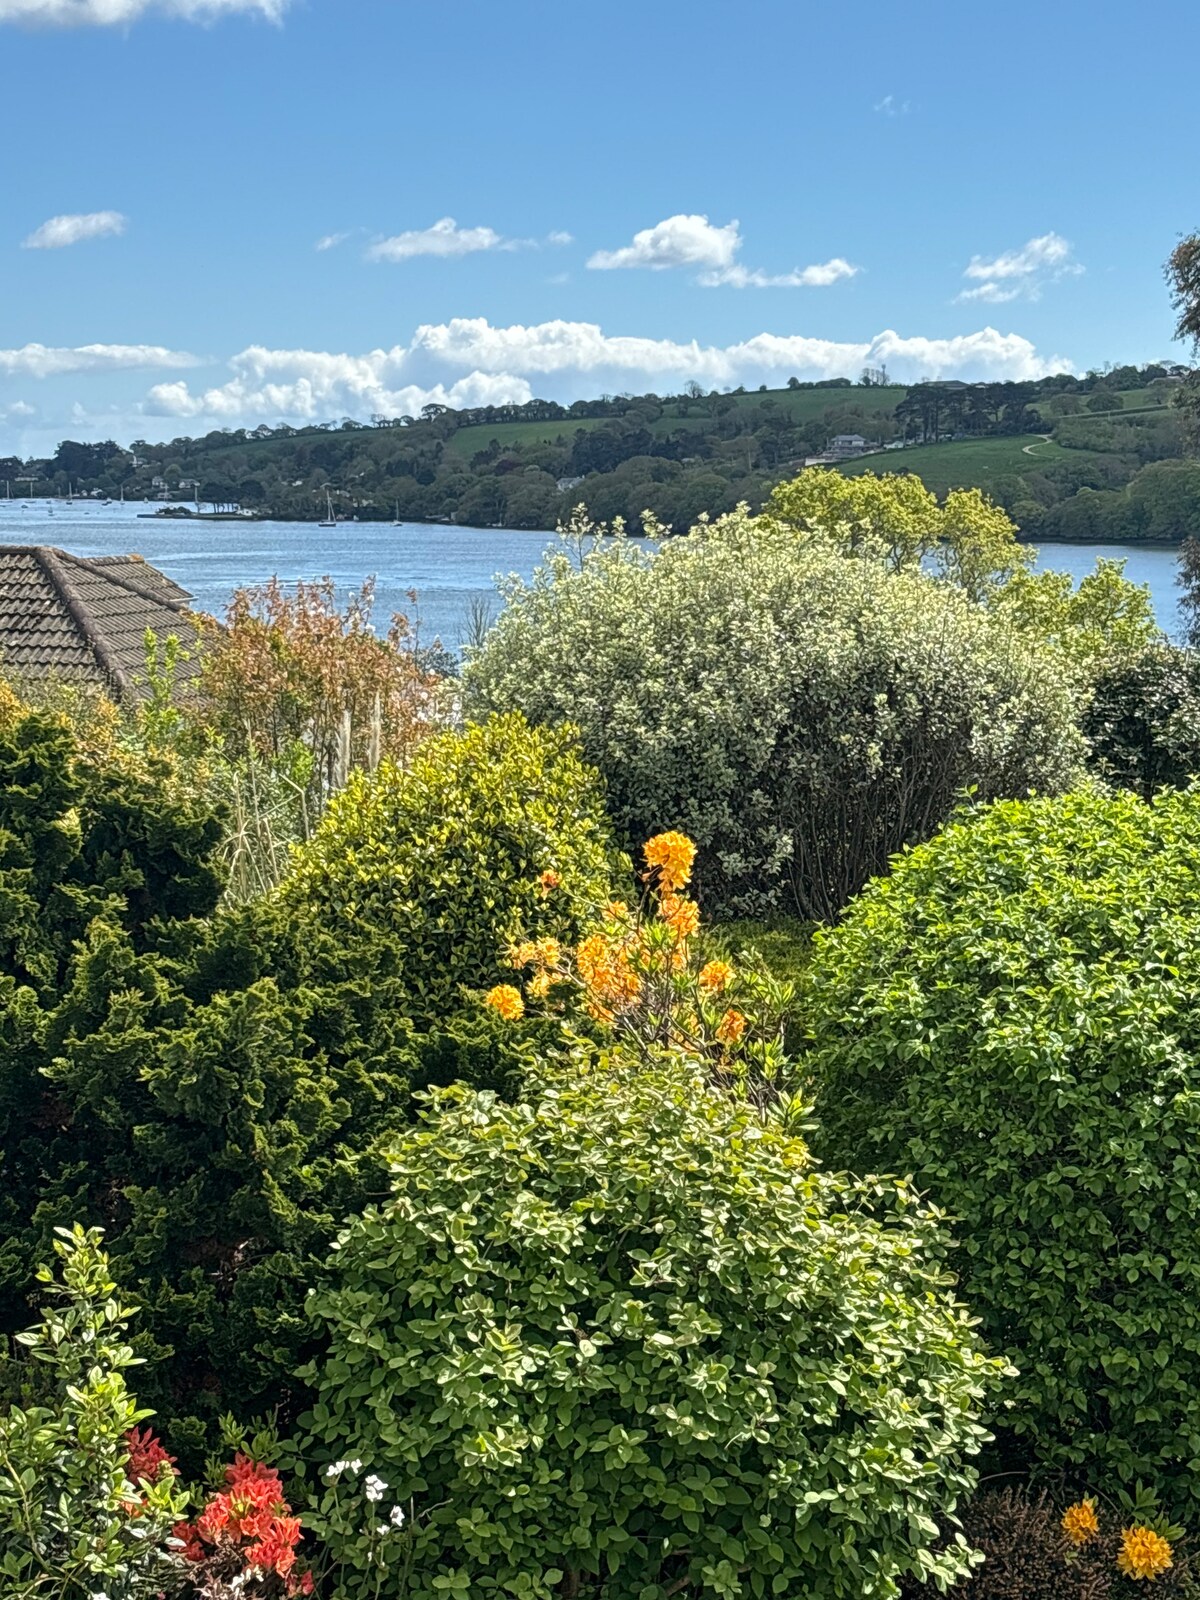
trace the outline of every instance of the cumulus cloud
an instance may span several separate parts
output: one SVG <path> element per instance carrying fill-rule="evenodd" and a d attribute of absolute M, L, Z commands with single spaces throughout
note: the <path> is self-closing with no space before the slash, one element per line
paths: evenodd
<path fill-rule="evenodd" d="M 974 255 L 962 275 L 975 283 L 974 287 L 962 290 L 957 298 L 961 302 L 1007 303 L 1019 298 L 1038 299 L 1045 285 L 1066 277 L 1080 275 L 1085 269 L 1073 258 L 1072 245 L 1054 231 L 1034 238 L 1018 249 L 1006 251 L 992 259 Z"/>
<path fill-rule="evenodd" d="M 739 288 L 824 287 L 859 270 L 841 258 L 776 275 L 746 267 L 736 260 L 743 243 L 737 219 L 718 228 L 703 214 L 678 214 L 635 234 L 632 243 L 615 250 L 593 252 L 586 265 L 594 271 L 637 268 L 656 271 L 686 268 L 698 270 L 697 282 L 706 287 L 729 286 Z"/>
<path fill-rule="evenodd" d="M 737 219 L 721 227 L 711 224 L 705 215 L 677 214 L 636 233 L 631 244 L 611 251 L 597 251 L 588 260 L 587 267 L 596 270 L 637 268 L 655 270 L 695 267 L 719 270 L 731 266 L 742 243 Z"/>
<path fill-rule="evenodd" d="M 253 345 L 232 359 L 233 378 L 225 384 L 193 392 L 183 380 L 153 386 L 144 407 L 149 414 L 179 417 L 205 417 L 232 422 L 284 418 L 311 421 L 323 420 L 337 414 L 366 415 L 377 411 L 391 415 L 415 414 L 426 403 L 438 403 L 460 408 L 489 404 L 521 403 L 533 397 L 528 381 L 512 374 L 474 372 L 449 383 L 416 384 L 404 380 L 409 351 L 401 346 L 357 356 L 301 350 L 272 350 Z"/>
<path fill-rule="evenodd" d="M 496 250 L 510 250 L 520 248 L 526 241 L 506 239 L 487 225 L 461 229 L 452 217 L 444 217 L 427 229 L 406 231 L 394 236 L 376 241 L 367 251 L 368 260 L 397 262 L 423 256 L 444 257 L 457 257 L 472 253 Z"/>
<path fill-rule="evenodd" d="M 23 241 L 23 248 L 43 250 L 63 248 L 86 240 L 123 234 L 128 219 L 117 211 L 107 210 L 85 214 L 65 214 L 52 217 L 40 226 Z M 0 0 L 1 8 L 5 0 Z"/>
<path fill-rule="evenodd" d="M 274 22 L 280 21 L 292 0 L 0 0 L 0 24 L 10 22 L 59 27 L 86 26 L 113 26 L 131 23 L 150 13 L 196 22 L 213 21 L 222 16 L 238 13 L 257 15 Z"/>
<path fill-rule="evenodd" d="M 840 342 L 799 335 L 761 334 L 727 347 L 606 333 L 597 324 L 565 321 L 495 327 L 481 317 L 418 327 L 410 343 L 357 355 L 252 346 L 231 359 L 229 381 L 198 389 L 181 380 L 156 384 L 143 405 L 147 414 L 242 425 L 282 420 L 317 421 L 341 415 L 415 414 L 430 401 L 457 407 L 524 402 L 537 393 L 567 400 L 602 389 L 632 386 L 671 391 L 694 379 L 708 387 L 786 380 L 788 376 L 828 377 L 853 374 L 866 365 L 885 365 L 900 381 L 922 377 L 1033 378 L 1071 367 L 1060 357 L 1043 358 L 1026 338 L 989 329 L 948 339 L 906 336 L 889 329 L 862 342 Z"/>
<path fill-rule="evenodd" d="M 19 348 L 0 350 L 0 374 L 50 378 L 65 374 L 112 371 L 145 368 L 178 368 L 199 366 L 200 360 L 191 354 L 153 345 L 94 344 L 76 347 L 49 347 L 35 342 Z"/>

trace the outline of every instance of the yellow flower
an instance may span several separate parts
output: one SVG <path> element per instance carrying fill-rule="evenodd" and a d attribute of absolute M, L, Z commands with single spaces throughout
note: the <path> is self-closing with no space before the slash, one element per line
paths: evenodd
<path fill-rule="evenodd" d="M 1061 1525 L 1066 1538 L 1075 1546 L 1083 1546 L 1099 1535 L 1099 1524 L 1095 1509 L 1095 1502 L 1088 1497 L 1066 1508 L 1061 1520 Z"/>
<path fill-rule="evenodd" d="M 695 934 L 699 928 L 700 918 L 699 909 L 695 902 L 675 893 L 663 894 L 659 909 L 660 917 L 679 939 L 685 939 Z"/>
<path fill-rule="evenodd" d="M 629 909 L 627 903 L 623 901 L 612 901 L 605 906 L 604 914 L 607 919 L 615 921 L 627 921 L 629 917 Z"/>
<path fill-rule="evenodd" d="M 561 876 L 553 870 L 546 870 L 539 876 L 538 883 L 543 892 L 548 892 L 559 887 L 561 883 Z"/>
<path fill-rule="evenodd" d="M 531 941 L 524 941 L 513 946 L 510 951 L 510 962 L 513 967 L 519 969 L 531 964 L 537 957 L 537 945 Z"/>
<path fill-rule="evenodd" d="M 1144 1526 L 1132 1526 L 1122 1532 L 1122 1548 L 1117 1558 L 1118 1569 L 1132 1579 L 1152 1581 L 1173 1565 L 1170 1543 L 1159 1534 Z"/>
<path fill-rule="evenodd" d="M 701 970 L 697 979 L 700 989 L 707 993 L 714 994 L 724 989 L 733 978 L 733 967 L 723 960 L 711 960 Z"/>
<path fill-rule="evenodd" d="M 651 838 L 644 847 L 644 856 L 650 873 L 657 870 L 660 887 L 668 891 L 681 890 L 689 881 L 697 849 L 690 839 L 678 831 L 668 831 Z"/>
<path fill-rule="evenodd" d="M 744 1035 L 746 1026 L 746 1017 L 736 1009 L 730 1008 L 723 1015 L 716 1031 L 716 1037 L 722 1044 L 731 1045 L 738 1043 Z"/>
<path fill-rule="evenodd" d="M 494 1010 L 506 1021 L 516 1021 L 524 1015 L 524 1002 L 518 989 L 509 984 L 501 984 L 492 988 L 485 998 L 485 1004 Z"/>
<path fill-rule="evenodd" d="M 576 963 L 580 978 L 590 993 L 593 1001 L 601 1002 L 604 1010 L 608 1010 L 611 1003 L 631 1000 L 639 993 L 641 986 L 640 979 L 630 966 L 627 950 L 620 944 L 613 945 L 599 933 L 588 937 L 576 949 Z"/>
<path fill-rule="evenodd" d="M 536 942 L 534 958 L 542 968 L 556 966 L 560 961 L 562 952 L 559 941 L 551 936 Z"/>

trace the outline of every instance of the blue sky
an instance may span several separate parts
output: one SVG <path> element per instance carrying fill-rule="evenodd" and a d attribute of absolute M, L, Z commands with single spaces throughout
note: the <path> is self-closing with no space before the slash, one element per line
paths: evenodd
<path fill-rule="evenodd" d="M 1139 16 L 1102 0 L 983 7 L 939 0 L 833 6 L 796 0 L 101 0 L 1 0 L 0 453 L 41 451 L 64 437 L 156 438 L 259 423 L 415 411 L 428 397 L 456 403 L 681 387 L 692 376 L 708 387 L 837 375 L 883 361 L 896 376 L 1024 377 L 1059 368 L 1159 358 L 1175 351 L 1161 265 L 1178 235 L 1200 223 L 1184 64 L 1200 45 L 1200 11 L 1191 0 L 1160 0 Z"/>

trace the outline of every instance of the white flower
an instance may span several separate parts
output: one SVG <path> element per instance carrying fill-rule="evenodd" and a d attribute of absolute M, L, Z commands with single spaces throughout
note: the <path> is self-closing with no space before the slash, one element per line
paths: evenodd
<path fill-rule="evenodd" d="M 365 1491 L 367 1499 L 372 1502 L 380 1501 L 388 1487 L 387 1483 L 375 1474 L 370 1474 L 365 1481 Z"/>
<path fill-rule="evenodd" d="M 392 1527 L 398 1529 L 403 1526 L 406 1519 L 404 1510 L 401 1506 L 397 1505 L 392 1508 L 390 1515 L 390 1522 Z"/>
<path fill-rule="evenodd" d="M 325 1468 L 324 1476 L 329 1481 L 336 1481 L 347 1467 L 348 1463 L 344 1461 L 336 1461 Z"/>
<path fill-rule="evenodd" d="M 361 1469 L 363 1464 L 360 1458 L 354 1458 L 345 1464 L 351 1472 L 357 1474 Z"/>

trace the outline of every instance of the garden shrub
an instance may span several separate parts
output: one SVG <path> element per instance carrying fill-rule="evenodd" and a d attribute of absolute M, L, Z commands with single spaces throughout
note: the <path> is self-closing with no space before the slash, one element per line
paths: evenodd
<path fill-rule="evenodd" d="M 1096 680 L 1081 726 L 1090 746 L 1089 765 L 1108 784 L 1130 789 L 1147 800 L 1161 787 L 1184 787 L 1200 774 L 1200 655 L 1160 642 L 1112 663 Z"/>
<path fill-rule="evenodd" d="M 17 1337 L 38 1369 L 33 1375 L 48 1392 L 45 1400 L 0 1410 L 0 1579 L 6 1600 L 32 1600 L 51 1595 L 76 1600 L 112 1593 L 126 1600 L 154 1600 L 166 1590 L 176 1593 L 182 1580 L 182 1557 L 171 1544 L 171 1531 L 187 1507 L 170 1474 L 158 1471 L 138 1479 L 130 1462 L 130 1434 L 149 1413 L 137 1407 L 124 1378 L 135 1357 L 126 1339 L 131 1308 L 119 1299 L 97 1232 L 76 1227 L 53 1241 L 61 1269 L 60 1280 L 46 1267 L 39 1272 L 50 1302 L 39 1325 Z"/>
<path fill-rule="evenodd" d="M 841 927 L 820 931 L 799 1006 L 810 1045 L 804 1064 L 817 1085 L 818 1153 L 832 1166 L 908 1174 L 956 1219 L 953 1265 L 987 1341 L 1020 1369 L 1000 1424 L 1011 1461 L 1046 1470 L 1095 1470 L 1106 1483 L 1152 1483 L 1172 1510 L 1194 1517 L 1200 1500 L 1200 1248 L 1195 1222 L 1200 1196 L 1200 1067 L 1200 794 L 1165 792 L 1148 805 L 1130 794 L 1086 793 L 983 807 L 904 856 L 851 907 Z"/>
<path fill-rule="evenodd" d="M 773 907 L 806 918 L 828 918 L 904 844 L 926 837 L 943 821 L 965 785 L 986 798 L 1060 789 L 1073 780 L 1081 753 L 1071 675 L 1061 656 L 969 600 L 958 588 L 912 570 L 894 575 L 875 562 L 838 555 L 788 528 L 760 525 L 741 513 L 663 543 L 654 555 L 626 540 L 604 540 L 575 566 L 565 553 L 553 557 L 527 586 L 515 579 L 507 591 L 508 606 L 464 673 L 466 703 L 476 711 L 520 708 L 538 725 L 578 724 L 585 756 L 605 779 L 610 809 L 627 848 L 667 828 L 682 828 L 700 847 L 698 887 L 709 912 L 756 916 Z"/>
<path fill-rule="evenodd" d="M 404 997 L 398 1009 L 420 1018 L 443 1018 L 463 1005 L 464 988 L 489 987 L 506 971 L 505 948 L 518 937 L 573 937 L 584 914 L 608 899 L 615 861 L 596 776 L 583 764 L 571 731 L 531 728 L 521 715 L 507 715 L 427 740 L 406 770 L 385 763 L 374 776 L 357 772 L 331 804 L 313 840 L 301 853 L 278 898 L 285 921 L 299 920 L 314 943 L 300 958 L 305 980 L 366 985 Z"/>
<path fill-rule="evenodd" d="M 299 1450 L 327 1485 L 310 1519 L 329 1542 L 342 1596 L 587 1595 L 619 1600 L 650 1594 L 892 1596 L 901 1573 L 965 1571 L 962 1549 L 928 1554 L 940 1518 L 973 1486 L 971 1459 L 985 1437 L 977 1416 L 1000 1371 L 982 1354 L 966 1313 L 945 1290 L 938 1219 L 901 1183 L 865 1184 L 813 1170 L 801 1140 L 710 1081 L 703 1065 L 669 1054 L 653 1065 L 615 1054 L 546 1073 L 517 1105 L 459 1086 L 435 1094 L 426 1117 L 396 1144 L 391 1199 L 350 1223 L 309 1306 L 329 1350 L 309 1375 L 318 1391 Z M 374 1524 L 340 1510 L 338 1478 L 348 1458 L 372 1477 L 381 1508 L 394 1501 L 408 1527 L 381 1573 Z"/>
<path fill-rule="evenodd" d="M 139 1386 L 183 1460 L 194 1464 L 223 1412 L 293 1414 L 312 1331 L 302 1316 L 305 1288 L 341 1220 L 387 1186 L 377 1142 L 410 1120 L 413 1089 L 462 1077 L 513 1093 L 533 1052 L 552 1053 L 560 1027 L 550 1018 L 505 1029 L 463 993 L 492 982 L 515 923 L 527 919 L 531 932 L 571 931 L 573 892 L 605 893 L 603 819 L 586 775 L 563 735 L 523 734 L 515 721 L 440 741 L 435 765 L 413 768 L 413 793 L 390 767 L 353 789 L 360 811 L 336 810 L 284 892 L 245 907 L 212 913 L 220 882 L 203 852 L 220 830 L 141 779 L 82 761 L 61 728 L 35 719 L 0 749 L 0 1081 L 0 1333 L 28 1320 L 27 1287 L 56 1227 L 80 1218 L 105 1227 L 115 1275 L 142 1303 L 137 1348 L 148 1360 Z M 559 883 L 537 881 L 557 861 Z"/>

